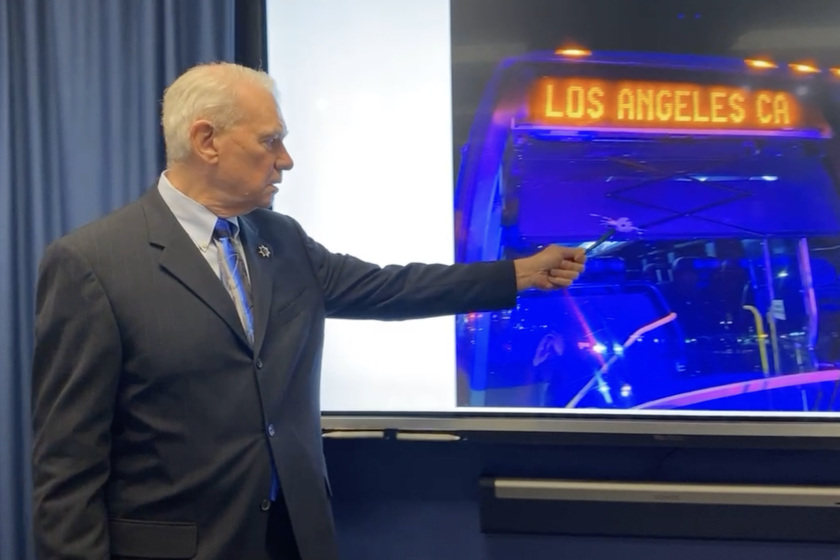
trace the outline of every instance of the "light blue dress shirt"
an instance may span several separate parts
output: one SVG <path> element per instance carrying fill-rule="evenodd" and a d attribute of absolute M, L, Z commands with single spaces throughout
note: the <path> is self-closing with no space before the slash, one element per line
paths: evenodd
<path fill-rule="evenodd" d="M 177 220 L 195 244 L 213 270 L 217 277 L 222 278 L 219 263 L 219 249 L 213 241 L 213 233 L 218 216 L 202 205 L 184 194 L 172 185 L 164 173 L 159 177 L 158 189 L 161 196 L 174 215 Z M 239 218 L 230 218 L 227 220 L 233 224 L 233 242 L 235 250 L 239 253 L 247 275 L 248 273 L 247 262 L 245 258 L 239 234 Z"/>

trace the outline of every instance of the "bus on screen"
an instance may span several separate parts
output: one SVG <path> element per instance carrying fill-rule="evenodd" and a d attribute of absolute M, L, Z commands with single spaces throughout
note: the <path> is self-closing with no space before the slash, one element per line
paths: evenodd
<path fill-rule="evenodd" d="M 521 258 L 551 243 L 589 248 L 609 230 L 609 240 L 592 249 L 584 276 L 565 293 L 524 293 L 513 311 L 459 316 L 457 328 L 458 398 L 461 406 L 744 411 L 836 411 L 840 407 L 840 192 L 835 167 L 833 130 L 824 108 L 840 81 L 808 69 L 705 57 L 617 53 L 532 54 L 502 63 L 487 87 L 460 162 L 455 194 L 457 261 Z"/>

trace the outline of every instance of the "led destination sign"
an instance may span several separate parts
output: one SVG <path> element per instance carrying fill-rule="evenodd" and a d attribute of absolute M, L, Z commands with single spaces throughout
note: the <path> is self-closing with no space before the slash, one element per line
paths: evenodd
<path fill-rule="evenodd" d="M 694 84 L 639 81 L 616 81 L 570 78 L 543 78 L 535 82 L 531 92 L 528 120 L 530 124 L 560 127 L 603 129 L 651 129 L 667 131 L 694 130 L 710 132 L 749 131 L 778 132 L 823 129 L 822 123 L 815 123 L 813 112 L 807 116 L 798 98 L 789 92 Z"/>

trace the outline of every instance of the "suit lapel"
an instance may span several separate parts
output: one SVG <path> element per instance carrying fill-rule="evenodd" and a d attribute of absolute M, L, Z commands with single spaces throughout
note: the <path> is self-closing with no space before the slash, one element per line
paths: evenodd
<path fill-rule="evenodd" d="M 276 257 L 271 247 L 261 239 L 255 225 L 246 217 L 239 217 L 240 232 L 251 284 L 254 328 L 254 354 L 258 355 L 265 337 L 272 303 L 273 285 L 273 268 L 272 264 Z"/>
<path fill-rule="evenodd" d="M 229 294 L 188 235 L 178 224 L 176 219 L 164 202 L 157 189 L 153 188 L 143 198 L 143 205 L 147 220 L 150 244 L 162 249 L 160 265 L 179 281 L 212 310 L 232 329 L 246 346 L 250 346 L 232 300 Z"/>

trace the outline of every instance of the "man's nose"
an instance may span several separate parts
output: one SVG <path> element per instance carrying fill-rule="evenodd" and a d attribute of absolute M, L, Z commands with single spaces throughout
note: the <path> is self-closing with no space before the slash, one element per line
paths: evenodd
<path fill-rule="evenodd" d="M 278 171 L 288 171 L 292 169 L 294 165 L 293 159 L 291 157 L 288 153 L 289 152 L 285 152 L 276 160 L 275 167 Z"/>

